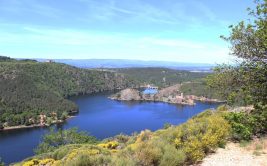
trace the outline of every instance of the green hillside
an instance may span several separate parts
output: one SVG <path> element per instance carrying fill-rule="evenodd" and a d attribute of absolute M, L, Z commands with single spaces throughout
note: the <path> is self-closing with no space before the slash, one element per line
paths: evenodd
<path fill-rule="evenodd" d="M 153 84 L 160 87 L 163 87 L 175 84 L 194 80 L 206 77 L 209 73 L 198 72 L 194 72 L 178 70 L 163 68 L 123 68 L 121 69 L 116 69 L 114 70 L 118 72 L 126 75 L 132 78 L 133 79 L 137 80 L 141 83 L 144 83 Z"/>
<path fill-rule="evenodd" d="M 29 60 L 17 61 L 17 60 L 1 57 L 0 61 L 0 127 L 3 126 L 29 125 L 33 123 L 36 124 L 40 123 L 39 115 L 41 114 L 52 118 L 52 120 L 64 119 L 67 114 L 78 110 L 77 106 L 72 102 L 66 99 L 70 96 L 81 94 L 85 94 L 107 90 L 110 90 L 132 86 L 134 81 L 129 81 L 122 75 L 113 72 L 82 69 L 77 68 L 63 64 L 55 63 L 41 63 Z"/>
<path fill-rule="evenodd" d="M 226 100 L 223 97 L 218 94 L 216 90 L 213 89 L 208 86 L 205 79 L 198 79 L 200 80 L 189 82 L 191 83 L 186 83 L 181 85 L 180 90 L 180 91 L 184 93 L 184 95 L 188 95 L 203 96 L 211 99 L 215 99 Z"/>

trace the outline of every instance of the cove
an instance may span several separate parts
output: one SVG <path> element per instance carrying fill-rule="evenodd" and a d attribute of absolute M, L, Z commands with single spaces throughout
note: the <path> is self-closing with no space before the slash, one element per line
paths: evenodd
<path fill-rule="evenodd" d="M 69 98 L 79 106 L 79 112 L 75 117 L 68 120 L 62 124 L 55 125 L 56 128 L 60 128 L 67 129 L 73 127 L 78 127 L 79 130 L 86 131 L 99 139 L 110 137 L 121 133 L 126 134 L 131 134 L 135 132 L 140 132 L 141 130 L 148 129 L 154 131 L 163 127 L 165 123 L 169 123 L 176 125 L 183 123 L 193 116 L 209 108 L 217 108 L 218 104 L 213 104 L 197 102 L 195 106 L 182 106 L 159 102 L 125 102 L 108 99 L 108 96 L 112 94 L 112 92 L 108 92 L 104 93 L 99 93 L 90 95 L 80 96 Z M 0 132 L 0 156 L 6 164 L 19 161 L 31 156 L 34 155 L 33 150 L 39 143 L 43 135 L 50 130 L 46 127 L 41 128 L 33 128 L 14 130 Z"/>

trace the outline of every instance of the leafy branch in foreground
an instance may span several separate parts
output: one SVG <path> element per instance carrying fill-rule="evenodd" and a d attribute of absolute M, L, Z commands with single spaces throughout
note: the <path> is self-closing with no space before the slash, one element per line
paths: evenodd
<path fill-rule="evenodd" d="M 252 18 L 249 23 L 242 21 L 237 26 L 230 26 L 231 30 L 231 33 L 229 37 L 221 37 L 231 44 L 231 54 L 242 61 L 234 65 L 222 65 L 215 68 L 214 74 L 208 77 L 207 80 L 209 86 L 220 92 L 220 94 L 228 99 L 228 104 L 233 105 L 253 105 L 254 109 L 250 112 L 242 113 L 232 113 L 227 118 L 232 126 L 233 131 L 236 135 L 236 139 L 251 139 L 252 135 L 255 135 L 267 133 L 267 56 L 267 0 L 255 0 L 256 8 L 253 10 L 249 8 L 249 14 Z"/>
<path fill-rule="evenodd" d="M 229 99 L 229 103 L 233 103 L 233 99 L 238 97 L 243 99 L 245 104 L 251 104 L 259 102 L 267 103 L 267 0 L 258 0 L 254 2 L 258 5 L 255 10 L 249 9 L 249 13 L 253 18 L 251 22 L 246 24 L 243 20 L 237 26 L 230 26 L 231 32 L 230 36 L 226 37 L 222 36 L 222 38 L 231 44 L 231 54 L 241 60 L 241 62 L 233 66 L 229 65 L 220 65 L 215 68 L 215 74 L 208 79 L 210 86 L 220 91 L 220 93 Z"/>

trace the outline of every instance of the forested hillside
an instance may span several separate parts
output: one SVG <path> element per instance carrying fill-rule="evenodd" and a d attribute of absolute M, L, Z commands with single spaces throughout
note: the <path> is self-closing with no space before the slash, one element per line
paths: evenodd
<path fill-rule="evenodd" d="M 44 115 L 50 118 L 50 122 L 56 119 L 65 119 L 67 114 L 78 110 L 77 106 L 72 102 L 66 99 L 67 97 L 80 94 L 84 94 L 127 87 L 134 85 L 133 81 L 128 81 L 123 75 L 112 72 L 81 69 L 58 63 L 41 63 L 29 60 L 25 60 L 19 61 L 5 57 L 0 57 L 0 127 L 5 126 L 27 125 L 40 123 L 40 119 L 39 115 Z"/>
<path fill-rule="evenodd" d="M 189 95 L 202 96 L 206 97 L 210 99 L 215 99 L 224 100 L 226 99 L 219 95 L 218 95 L 217 91 L 207 86 L 207 83 L 205 79 L 198 79 L 200 80 L 189 82 L 191 83 L 185 83 L 181 85 L 180 90 L 180 91 L 184 93 L 184 95 Z"/>
<path fill-rule="evenodd" d="M 112 69 L 120 73 L 125 74 L 133 79 L 137 80 L 141 83 L 144 83 L 153 84 L 160 87 L 170 86 L 171 85 L 184 82 L 191 81 L 202 78 L 206 77 L 209 73 L 197 72 L 184 71 L 165 68 L 156 68 L 152 67 L 154 68 L 130 68 Z"/>

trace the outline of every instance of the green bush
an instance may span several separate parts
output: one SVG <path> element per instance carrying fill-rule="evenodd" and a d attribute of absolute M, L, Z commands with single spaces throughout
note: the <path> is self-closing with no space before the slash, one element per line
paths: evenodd
<path fill-rule="evenodd" d="M 133 151 L 130 150 L 132 149 L 126 148 L 124 149 L 123 149 L 114 154 L 113 153 L 111 164 L 109 165 L 116 166 L 134 166 L 138 165 L 136 160 L 133 156 Z"/>
<path fill-rule="evenodd" d="M 97 143 L 97 139 L 94 137 L 87 134 L 89 133 L 83 132 L 78 132 L 78 130 L 77 128 L 73 128 L 66 130 L 62 130 L 54 131 L 54 130 L 52 127 L 50 133 L 46 134 L 43 138 L 43 142 L 38 145 L 37 149 L 35 149 L 35 153 L 38 154 L 40 154 L 54 151 L 56 149 L 64 145 L 73 144 L 86 144 L 84 143 L 91 144 L 95 144 Z"/>
<path fill-rule="evenodd" d="M 54 151 L 51 155 L 51 157 L 55 159 L 55 160 L 59 160 L 62 159 L 69 153 L 74 149 L 79 148 L 82 146 L 80 145 L 65 145 L 67 146 L 63 146 Z"/>
<path fill-rule="evenodd" d="M 165 129 L 167 129 L 172 126 L 171 125 L 170 123 L 165 123 L 163 127 Z"/>
<path fill-rule="evenodd" d="M 111 162 L 111 158 L 110 156 L 102 155 L 103 154 L 98 155 L 94 155 L 90 156 L 83 154 L 78 154 L 78 156 L 74 159 L 70 161 L 63 165 L 70 166 L 97 166 L 106 165 Z"/>
<path fill-rule="evenodd" d="M 185 161 L 186 157 L 185 153 L 181 150 L 178 150 L 173 146 L 169 144 L 170 145 L 166 145 L 164 151 L 162 158 L 160 162 L 160 166 L 174 166 L 183 165 L 183 164 Z"/>
<path fill-rule="evenodd" d="M 250 112 L 230 112 L 225 114 L 224 116 L 231 126 L 232 130 L 232 137 L 233 139 L 238 141 L 245 140 L 249 140 L 251 139 L 253 135 L 259 135 L 266 134 L 267 132 L 267 122 L 266 124 L 267 118 L 267 105 L 263 105 L 259 103 L 258 103 L 254 106 L 255 108 Z"/>
<path fill-rule="evenodd" d="M 239 141 L 242 140 L 250 140 L 253 134 L 253 126 L 255 119 L 250 115 L 246 113 L 241 112 L 235 113 L 236 112 L 231 112 L 227 114 L 226 113 L 225 117 L 228 121 L 231 126 L 231 131 L 232 139 Z"/>
<path fill-rule="evenodd" d="M 251 115 L 255 118 L 254 125 L 254 130 L 253 130 L 255 135 L 263 135 L 267 133 L 267 104 L 264 104 L 260 102 L 254 105 L 254 110 L 252 110 Z"/>

